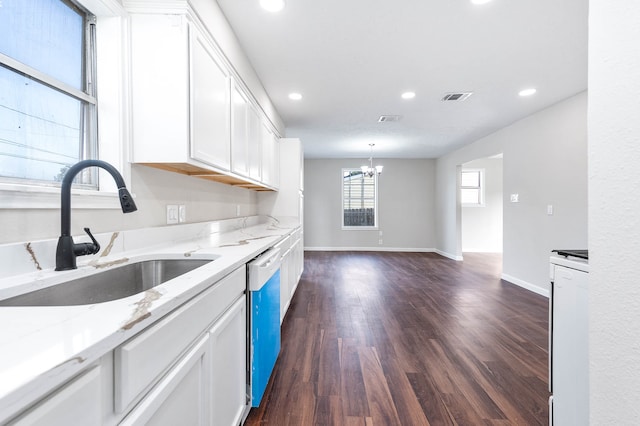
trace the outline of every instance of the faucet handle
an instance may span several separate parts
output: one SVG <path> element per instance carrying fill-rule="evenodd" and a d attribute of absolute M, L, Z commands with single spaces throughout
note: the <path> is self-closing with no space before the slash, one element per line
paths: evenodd
<path fill-rule="evenodd" d="M 100 245 L 91 233 L 90 228 L 86 227 L 84 230 L 92 240 L 92 243 L 84 243 L 74 244 L 74 252 L 76 256 L 80 256 L 98 253 L 100 249 Z"/>

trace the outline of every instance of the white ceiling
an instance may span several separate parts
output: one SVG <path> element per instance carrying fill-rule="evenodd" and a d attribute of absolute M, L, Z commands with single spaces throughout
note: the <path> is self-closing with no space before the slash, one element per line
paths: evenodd
<path fill-rule="evenodd" d="M 369 157 L 369 143 L 375 143 L 374 156 L 400 158 L 435 158 L 476 140 L 539 110 L 586 89 L 587 85 L 587 28 L 588 0 L 496 0 L 484 5 L 474 5 L 468 0 L 286 0 L 286 7 L 275 15 L 260 8 L 258 0 L 217 0 L 286 126 L 286 136 L 302 138 L 306 158 Z M 440 100 L 446 92 L 473 91 L 474 95 L 462 102 L 444 102 Z M 401 122 L 377 123 L 382 114 L 403 115 Z M 518 90 L 534 86 L 538 93 L 528 98 L 518 97 Z M 289 92 L 300 92 L 304 98 L 298 102 L 288 99 Z M 411 100 L 402 100 L 400 94 L 412 90 L 417 96 Z"/>

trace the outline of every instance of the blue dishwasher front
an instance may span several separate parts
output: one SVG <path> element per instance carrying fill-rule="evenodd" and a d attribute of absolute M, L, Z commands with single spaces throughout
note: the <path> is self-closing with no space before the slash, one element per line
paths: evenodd
<path fill-rule="evenodd" d="M 250 316 L 249 320 L 251 336 L 250 349 L 250 367 L 251 407 L 259 406 L 279 354 L 280 345 L 280 261 L 279 250 L 273 250 L 264 254 L 250 264 L 249 275 Z"/>

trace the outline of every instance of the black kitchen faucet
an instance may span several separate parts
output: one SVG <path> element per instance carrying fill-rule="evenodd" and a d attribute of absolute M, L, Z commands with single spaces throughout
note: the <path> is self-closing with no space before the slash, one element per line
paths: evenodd
<path fill-rule="evenodd" d="M 85 168 L 94 166 L 102 168 L 111 174 L 117 185 L 120 202 L 123 213 L 130 213 L 136 211 L 137 208 L 129 192 L 126 187 L 124 180 L 120 173 L 110 164 L 106 162 L 98 160 L 83 160 L 70 167 L 66 173 L 62 181 L 61 192 L 61 235 L 58 241 L 56 255 L 56 271 L 76 269 L 76 257 L 86 255 L 99 253 L 100 246 L 91 233 L 89 228 L 83 228 L 91 239 L 92 243 L 83 243 L 75 244 L 70 234 L 71 222 L 70 218 L 71 190 L 72 183 L 76 175 Z"/>

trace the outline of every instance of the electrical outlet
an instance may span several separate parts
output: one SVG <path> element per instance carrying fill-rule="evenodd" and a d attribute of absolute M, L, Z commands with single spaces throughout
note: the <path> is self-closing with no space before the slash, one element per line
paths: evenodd
<path fill-rule="evenodd" d="M 241 206 L 239 204 L 237 205 L 236 206 L 236 216 L 239 217 L 240 215 L 240 210 Z"/>
<path fill-rule="evenodd" d="M 186 222 L 186 206 L 184 205 L 179 205 L 178 208 L 178 215 L 179 223 L 183 223 Z"/>
<path fill-rule="evenodd" d="M 379 245 L 382 245 L 383 243 L 383 239 L 379 239 Z"/>
<path fill-rule="evenodd" d="M 519 194 L 515 193 L 517 194 L 510 194 L 510 200 L 512 203 L 516 203 L 519 202 Z"/>
<path fill-rule="evenodd" d="M 167 225 L 180 223 L 179 222 L 179 210 L 178 205 L 167 205 L 166 208 L 166 213 Z"/>
<path fill-rule="evenodd" d="M 553 215 L 553 205 L 547 205 L 547 215 Z"/>

